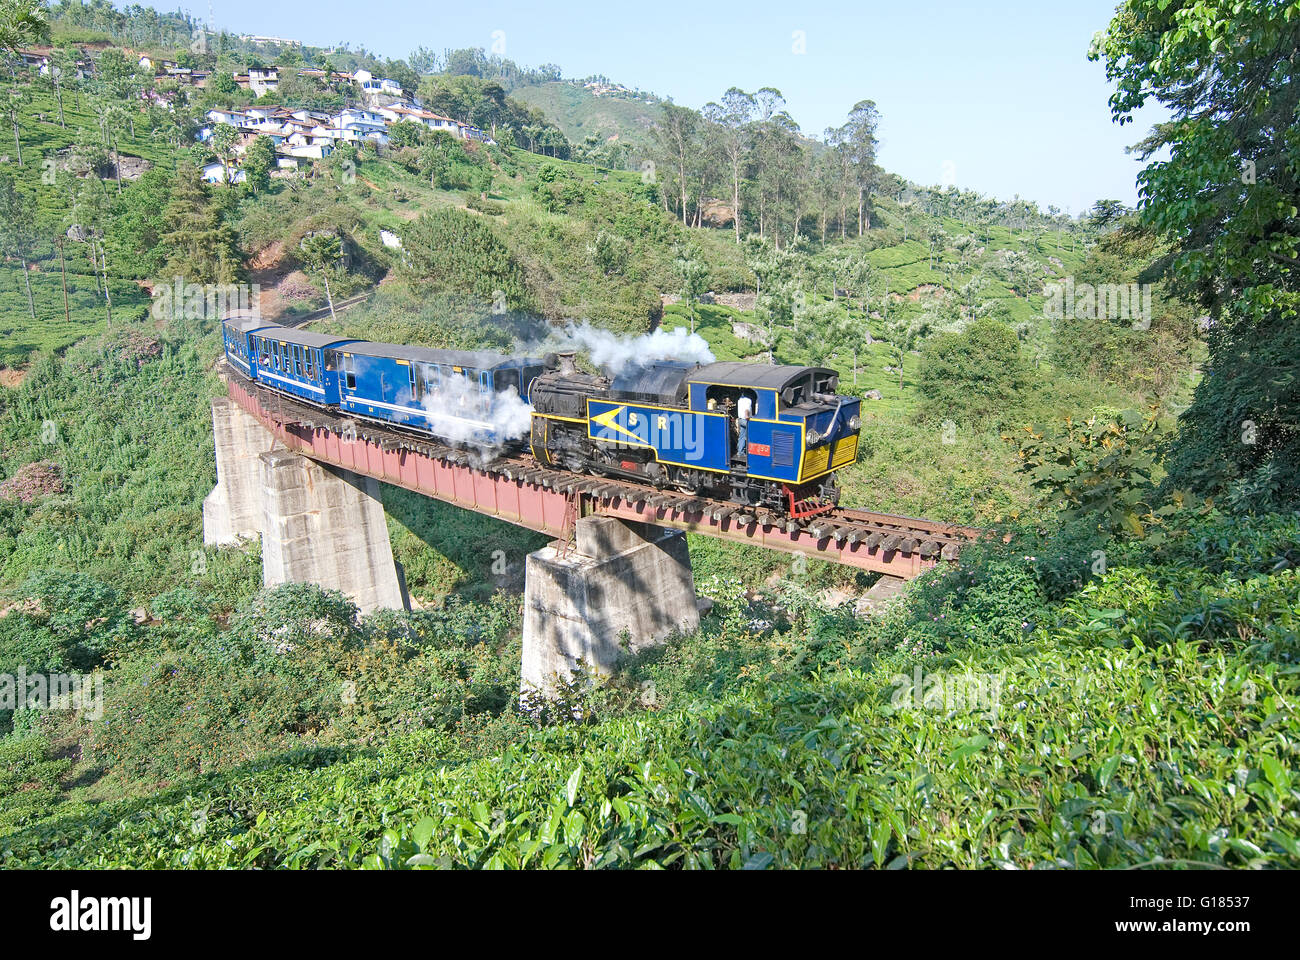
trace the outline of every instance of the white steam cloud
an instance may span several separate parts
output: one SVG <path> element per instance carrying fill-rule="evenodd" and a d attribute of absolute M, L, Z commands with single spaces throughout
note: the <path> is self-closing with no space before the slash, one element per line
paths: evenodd
<path fill-rule="evenodd" d="M 571 322 L 561 330 L 555 331 L 540 344 L 531 346 L 531 352 L 574 350 L 584 350 L 590 355 L 592 362 L 603 369 L 611 377 L 617 376 L 629 367 L 641 366 L 658 361 L 675 360 L 697 363 L 712 363 L 715 358 L 706 340 L 682 327 L 671 330 L 658 329 L 651 333 L 635 336 L 621 336 L 611 331 L 595 327 L 585 321 L 580 324 Z"/>
<path fill-rule="evenodd" d="M 508 441 L 526 438 L 531 430 L 532 406 L 510 389 L 494 393 L 469 377 L 451 376 L 426 391 L 420 402 L 437 436 L 473 452 L 481 465 L 497 458 Z M 623 336 L 584 323 L 569 322 L 564 328 L 551 331 L 543 340 L 516 346 L 516 354 L 538 356 L 547 351 L 583 350 L 612 378 L 629 368 L 666 360 L 709 363 L 715 359 L 705 339 L 682 328 L 667 331 L 662 329 L 640 336 Z"/>
<path fill-rule="evenodd" d="M 469 449 L 482 464 L 499 457 L 505 442 L 526 437 L 530 432 L 532 407 L 513 390 L 493 392 L 475 380 L 458 375 L 445 378 L 433 389 L 427 391 L 421 400 L 421 405 L 428 415 L 435 433 L 441 438 Z"/>

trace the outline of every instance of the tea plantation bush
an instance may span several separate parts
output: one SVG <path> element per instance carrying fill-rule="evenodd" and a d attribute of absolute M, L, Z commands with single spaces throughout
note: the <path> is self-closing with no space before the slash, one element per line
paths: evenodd
<path fill-rule="evenodd" d="M 655 867 L 1106 867 L 1139 865 L 1300 866 L 1295 699 L 1300 692 L 1300 576 L 1292 569 L 1244 577 L 1149 566 L 1113 568 L 1056 609 L 1055 621 L 1013 642 L 915 656 L 857 635 L 809 671 L 795 670 L 700 703 L 598 723 L 537 729 L 486 758 L 444 730 L 398 738 L 373 754 L 321 765 L 322 757 L 298 754 L 270 768 L 195 780 L 153 798 L 74 813 L 0 838 L 6 865 L 352 867 L 492 866 Z M 921 675 L 925 695 L 899 696 Z M 1012 596 L 1022 589 L 1016 572 L 1004 578 Z"/>

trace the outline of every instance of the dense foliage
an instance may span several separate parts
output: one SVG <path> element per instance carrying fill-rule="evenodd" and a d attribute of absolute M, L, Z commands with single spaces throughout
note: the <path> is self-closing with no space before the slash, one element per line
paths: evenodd
<path fill-rule="evenodd" d="M 1114 116 L 1123 123 L 1148 100 L 1158 101 L 1173 114 L 1142 143 L 1145 158 L 1167 148 L 1169 159 L 1150 163 L 1140 175 L 1143 221 L 1176 246 L 1170 265 L 1179 284 L 1209 310 L 1210 375 L 1199 384 L 1194 401 L 1182 418 L 1181 440 L 1169 463 L 1172 480 L 1209 493 L 1225 493 L 1253 509 L 1300 502 L 1299 382 L 1297 375 L 1297 312 L 1300 304 L 1300 93 L 1295 80 L 1300 63 L 1300 3 L 1258 0 L 1230 5 L 1179 0 L 1126 0 L 1095 49 L 1118 88 L 1110 101 Z"/>

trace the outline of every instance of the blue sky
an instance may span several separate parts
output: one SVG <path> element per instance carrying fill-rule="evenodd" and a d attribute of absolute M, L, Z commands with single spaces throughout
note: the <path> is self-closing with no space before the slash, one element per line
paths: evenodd
<path fill-rule="evenodd" d="M 1151 110 L 1123 129 L 1111 121 L 1104 67 L 1085 58 L 1090 37 L 1108 23 L 1116 0 L 991 0 L 980 2 L 809 2 L 689 3 L 672 0 L 651 4 L 581 0 L 532 3 L 490 1 L 422 6 L 396 0 L 281 0 L 212 0 L 217 28 L 289 37 L 322 47 L 348 41 L 384 56 L 403 57 L 420 45 L 436 50 L 477 45 L 491 50 L 497 30 L 506 56 L 525 66 L 556 63 L 568 78 L 599 74 L 697 108 L 734 85 L 750 90 L 770 85 L 784 92 L 790 113 L 809 135 L 841 123 L 855 101 L 873 99 L 882 113 L 880 162 L 888 169 L 922 183 L 951 183 L 1006 199 L 1015 194 L 1077 213 L 1102 196 L 1135 204 L 1137 160 L 1123 151 L 1164 115 Z M 190 11 L 206 20 L 208 10 L 196 4 Z M 795 52 L 801 30 L 804 53 Z"/>

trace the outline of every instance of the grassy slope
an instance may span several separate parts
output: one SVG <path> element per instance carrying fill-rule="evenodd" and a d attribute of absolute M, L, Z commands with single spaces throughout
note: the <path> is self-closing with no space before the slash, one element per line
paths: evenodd
<path fill-rule="evenodd" d="M 638 156 L 649 146 L 651 129 L 656 111 L 656 106 L 640 101 L 624 100 L 606 96 L 599 97 L 580 87 L 564 82 L 552 82 L 543 84 L 524 86 L 512 92 L 511 96 L 540 109 L 557 124 L 571 143 L 580 143 L 589 135 L 595 133 L 603 140 L 614 140 L 632 145 L 634 155 Z"/>

